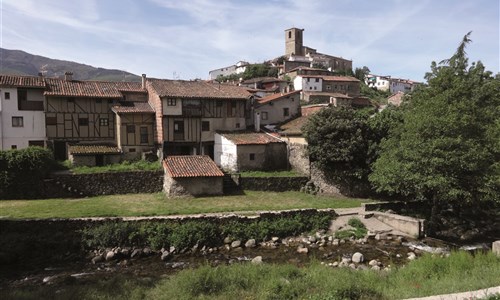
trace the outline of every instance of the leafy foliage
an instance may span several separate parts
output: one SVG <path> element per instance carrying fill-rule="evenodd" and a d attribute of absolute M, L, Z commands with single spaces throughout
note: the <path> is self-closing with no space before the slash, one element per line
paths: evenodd
<path fill-rule="evenodd" d="M 51 170 L 55 164 L 52 153 L 50 150 L 39 147 L 30 147 L 20 150 L 14 150 L 0 151 L 0 198 L 9 197 L 13 192 L 17 195 L 21 194 L 27 197 L 36 196 L 37 189 L 36 188 L 47 174 Z"/>
<path fill-rule="evenodd" d="M 469 33 L 464 38 L 457 51 L 452 57 L 437 64 L 433 62 L 431 66 L 431 73 L 427 73 L 428 87 L 415 91 L 403 114 L 403 124 L 391 131 L 390 138 L 382 141 L 380 158 L 374 163 L 374 171 L 369 178 L 378 191 L 443 202 L 474 202 L 480 200 L 499 200 L 500 186 L 500 170 L 499 166 L 500 148 L 500 80 L 494 79 L 481 62 L 474 63 L 469 67 L 465 49 L 466 44 L 470 42 Z"/>

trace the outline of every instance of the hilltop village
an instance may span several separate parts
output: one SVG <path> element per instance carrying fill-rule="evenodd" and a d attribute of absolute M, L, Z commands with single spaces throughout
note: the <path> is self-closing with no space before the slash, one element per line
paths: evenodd
<path fill-rule="evenodd" d="M 198 169 L 199 162 L 188 156 L 207 156 L 222 170 L 233 172 L 248 170 L 279 170 L 291 168 L 308 173 L 309 164 L 302 153 L 291 151 L 295 145 L 302 146 L 306 144 L 300 129 L 312 113 L 330 106 L 343 106 L 380 109 L 380 105 L 361 93 L 362 85 L 391 94 L 389 102 L 399 106 L 403 94 L 412 90 L 418 83 L 412 81 L 364 73 L 362 81 L 354 76 L 351 60 L 318 52 L 314 49 L 303 45 L 303 29 L 292 28 L 285 30 L 285 54 L 262 64 L 251 64 L 241 61 L 231 66 L 209 71 L 210 80 L 173 80 L 149 78 L 143 73 L 141 82 L 77 81 L 69 70 L 63 78 L 49 78 L 41 76 L 0 75 L 1 102 L 0 111 L 0 149 L 4 150 L 40 146 L 52 149 L 57 160 L 69 160 L 75 165 L 97 166 L 152 156 L 161 159 L 178 156 L 184 157 L 164 167 L 178 168 L 183 165 L 192 170 Z M 268 76 L 245 79 L 241 77 L 253 70 L 259 76 L 259 68 L 264 68 Z"/>

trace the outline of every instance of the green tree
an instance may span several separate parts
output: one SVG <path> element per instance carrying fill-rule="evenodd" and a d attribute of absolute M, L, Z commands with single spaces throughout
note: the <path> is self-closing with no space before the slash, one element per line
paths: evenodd
<path fill-rule="evenodd" d="M 366 66 L 361 67 L 363 68 L 355 68 L 354 74 L 354 78 L 355 77 L 361 81 L 364 82 L 366 76 L 370 73 L 370 69 Z"/>
<path fill-rule="evenodd" d="M 500 147 L 500 81 L 493 78 L 480 61 L 469 66 L 465 49 L 470 40 L 469 32 L 460 44 L 455 54 L 449 59 L 431 65 L 431 71 L 425 75 L 429 85 L 414 92 L 403 114 L 403 123 L 398 127 L 390 131 L 390 137 L 381 142 L 381 154 L 373 166 L 373 172 L 369 177 L 377 191 L 428 200 L 432 203 L 431 222 L 431 235 L 436 227 L 440 204 L 457 204 L 475 203 L 481 200 L 498 200 L 500 181 L 499 167 Z"/>
<path fill-rule="evenodd" d="M 365 183 L 369 170 L 366 154 L 368 153 L 369 145 L 370 128 L 368 127 L 366 114 L 359 113 L 350 108 L 341 107 L 339 108 L 331 107 L 320 111 L 309 118 L 308 122 L 304 125 L 303 130 L 306 139 L 308 143 L 308 153 L 311 160 L 329 179 L 338 184 L 342 185 L 347 192 L 351 193 L 353 187 Z"/>

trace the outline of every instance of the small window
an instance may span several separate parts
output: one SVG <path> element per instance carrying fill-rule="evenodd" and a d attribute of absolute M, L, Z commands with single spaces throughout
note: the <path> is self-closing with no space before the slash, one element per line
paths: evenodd
<path fill-rule="evenodd" d="M 11 145 L 11 149 L 13 150 L 17 149 L 17 145 Z"/>
<path fill-rule="evenodd" d="M 147 144 L 148 142 L 148 128 L 146 127 L 140 127 L 140 140 L 141 144 Z"/>
<path fill-rule="evenodd" d="M 79 118 L 78 121 L 79 126 L 87 126 L 89 125 L 89 121 L 88 118 Z"/>
<path fill-rule="evenodd" d="M 249 160 L 253 160 L 251 161 L 255 160 L 255 154 L 254 153 L 250 153 L 249 156 Z"/>
<path fill-rule="evenodd" d="M 264 120 L 268 120 L 268 112 L 261 112 L 261 119 Z"/>
<path fill-rule="evenodd" d="M 170 106 L 174 106 L 178 105 L 175 103 L 177 102 L 176 99 L 168 98 L 167 101 L 167 105 Z"/>
<path fill-rule="evenodd" d="M 319 78 L 317 78 L 316 77 L 315 82 L 319 82 Z"/>
<path fill-rule="evenodd" d="M 283 116 L 285 117 L 289 116 L 289 108 L 283 108 Z"/>
<path fill-rule="evenodd" d="M 202 121 L 202 131 L 210 131 L 210 122 L 208 121 Z"/>
<path fill-rule="evenodd" d="M 109 119 L 99 119 L 99 125 L 102 126 L 109 126 Z"/>
<path fill-rule="evenodd" d="M 235 127 L 238 128 L 240 128 L 240 123 L 236 123 Z"/>
<path fill-rule="evenodd" d="M 5 100 L 10 100 L 10 92 L 5 92 L 4 96 L 5 94 Z"/>
<path fill-rule="evenodd" d="M 12 117 L 12 127 L 24 127 L 23 118 L 24 117 Z"/>
<path fill-rule="evenodd" d="M 135 133 L 135 125 L 126 125 L 126 129 L 127 133 Z"/>
<path fill-rule="evenodd" d="M 57 117 L 46 117 L 46 125 L 57 125 Z"/>
<path fill-rule="evenodd" d="M 137 151 L 136 150 L 135 148 L 129 148 L 129 151 L 127 151 L 132 153 Z"/>
<path fill-rule="evenodd" d="M 331 90 L 331 86 L 329 85 L 327 85 L 326 88 L 327 90 Z"/>

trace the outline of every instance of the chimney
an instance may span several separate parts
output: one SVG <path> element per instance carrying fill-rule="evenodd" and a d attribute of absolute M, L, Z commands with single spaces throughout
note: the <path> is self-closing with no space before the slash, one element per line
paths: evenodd
<path fill-rule="evenodd" d="M 68 81 L 72 81 L 73 79 L 72 80 L 73 73 L 71 72 L 65 72 L 64 77 L 65 75 L 65 80 Z"/>
<path fill-rule="evenodd" d="M 142 89 L 146 89 L 146 74 L 142 74 Z"/>
<path fill-rule="evenodd" d="M 259 132 L 260 130 L 260 125 L 261 119 L 260 112 L 256 112 L 255 117 L 255 123 L 254 121 L 255 128 L 255 132 Z"/>

